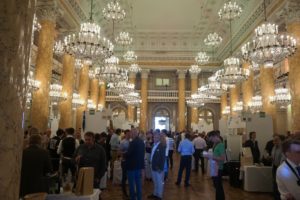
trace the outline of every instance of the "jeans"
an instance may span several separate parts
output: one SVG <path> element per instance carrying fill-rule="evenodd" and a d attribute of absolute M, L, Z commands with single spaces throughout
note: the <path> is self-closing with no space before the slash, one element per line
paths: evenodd
<path fill-rule="evenodd" d="M 163 186 L 164 178 L 164 171 L 152 171 L 152 178 L 154 186 L 154 190 L 153 195 L 157 196 L 158 197 L 162 198 L 163 192 L 163 188 L 164 184 Z"/>
<path fill-rule="evenodd" d="M 130 196 L 130 200 L 141 200 L 142 198 L 142 176 L 141 169 L 137 170 L 128 170 L 127 173 L 129 185 Z"/>
<path fill-rule="evenodd" d="M 218 170 L 218 176 L 212 177 L 214 186 L 216 191 L 216 198 L 214 199 L 219 200 L 225 200 L 225 196 L 222 183 L 222 170 Z"/>
<path fill-rule="evenodd" d="M 187 185 L 189 184 L 189 180 L 190 176 L 191 166 L 192 157 L 191 155 L 187 155 L 185 156 L 181 156 L 180 163 L 179 171 L 178 172 L 177 183 L 180 184 L 181 182 L 183 171 L 185 169 L 186 169 L 185 184 Z"/>
<path fill-rule="evenodd" d="M 168 174 L 169 164 L 168 165 L 169 161 L 168 163 L 168 158 L 167 156 L 164 164 L 164 179 L 166 180 L 168 178 Z"/>
<path fill-rule="evenodd" d="M 122 173 L 122 179 L 121 183 L 122 187 L 122 192 L 125 194 L 127 194 L 126 187 L 127 173 L 126 165 L 126 161 L 122 161 L 121 163 Z"/>

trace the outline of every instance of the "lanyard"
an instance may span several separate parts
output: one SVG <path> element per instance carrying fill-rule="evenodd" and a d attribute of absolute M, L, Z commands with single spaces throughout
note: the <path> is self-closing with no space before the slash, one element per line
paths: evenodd
<path fill-rule="evenodd" d="M 292 171 L 298 180 L 297 181 L 298 186 L 300 186 L 300 178 L 297 172 L 296 171 L 286 159 L 285 161 L 288 166 Z"/>

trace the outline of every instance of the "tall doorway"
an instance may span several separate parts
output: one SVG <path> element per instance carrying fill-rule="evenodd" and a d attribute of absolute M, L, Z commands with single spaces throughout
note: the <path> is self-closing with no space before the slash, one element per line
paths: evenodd
<path fill-rule="evenodd" d="M 154 119 L 155 125 L 155 129 L 159 129 L 161 130 L 163 129 L 170 130 L 170 119 L 169 112 L 165 109 L 162 109 L 158 110 L 155 114 Z"/>

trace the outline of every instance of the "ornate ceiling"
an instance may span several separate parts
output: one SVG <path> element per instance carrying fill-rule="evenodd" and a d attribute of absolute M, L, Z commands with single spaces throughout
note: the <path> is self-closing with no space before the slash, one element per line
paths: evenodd
<path fill-rule="evenodd" d="M 220 21 L 217 13 L 226 1 L 222 0 L 123 0 L 119 2 L 126 12 L 126 18 L 122 21 L 115 24 L 115 35 L 122 31 L 127 31 L 132 35 L 134 42 L 131 49 L 137 52 L 139 62 L 143 63 L 144 66 L 158 62 L 160 67 L 162 62 L 169 63 L 170 67 L 178 68 L 178 64 L 173 63 L 181 63 L 185 67 L 194 62 L 194 57 L 198 51 L 204 50 L 212 54 L 212 50 L 206 47 L 203 43 L 204 38 L 211 32 L 216 32 L 223 37 L 223 41 L 219 48 L 214 52 L 215 58 L 207 65 L 217 67 L 221 65 L 223 59 L 227 57 L 229 53 L 229 27 L 228 23 Z M 262 13 L 263 11 L 262 0 L 237 0 L 237 3 L 242 7 L 243 11 L 241 17 L 233 22 L 233 46 L 237 51 L 242 43 L 249 39 L 254 29 L 262 20 Z M 79 28 L 79 24 L 89 18 L 90 8 L 90 0 L 58 0 L 58 5 L 64 14 L 57 20 L 57 26 L 60 36 L 62 36 Z M 102 10 L 110 0 L 94 0 L 93 11 L 95 21 L 100 24 L 103 33 L 107 38 L 112 38 L 112 22 L 107 22 L 102 15 Z M 276 20 L 273 15 L 283 6 L 285 1 L 281 0 L 267 0 L 268 7 L 268 14 L 272 20 Z M 118 55 L 122 54 L 124 49 L 116 45 L 115 52 Z"/>

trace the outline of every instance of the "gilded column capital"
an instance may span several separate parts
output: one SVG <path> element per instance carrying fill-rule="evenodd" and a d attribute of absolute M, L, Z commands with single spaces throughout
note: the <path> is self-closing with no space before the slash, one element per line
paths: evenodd
<path fill-rule="evenodd" d="M 191 80 L 192 79 L 198 79 L 198 74 L 200 73 L 190 73 Z"/>
<path fill-rule="evenodd" d="M 300 22 L 300 1 L 298 0 L 288 0 L 286 3 L 286 4 L 283 9 L 278 13 L 279 17 L 284 19 L 287 24 L 294 22 Z"/>
<path fill-rule="evenodd" d="M 141 78 L 143 79 L 147 79 L 150 72 L 150 70 L 148 69 L 143 69 L 141 72 Z"/>
<path fill-rule="evenodd" d="M 185 78 L 187 72 L 187 70 L 177 70 L 178 78 L 179 79 L 185 79 Z"/>
<path fill-rule="evenodd" d="M 39 0 L 37 3 L 37 7 L 36 11 L 39 21 L 45 21 L 43 20 L 51 21 L 54 23 L 56 22 L 56 18 L 61 15 L 62 15 L 62 10 L 59 9 L 57 5 L 56 1 L 52 0 L 53 1 L 45 0 Z"/>

